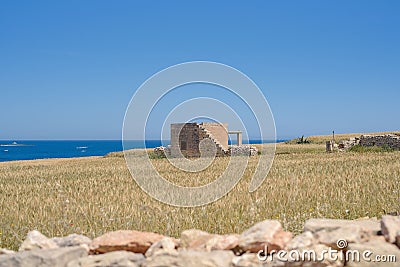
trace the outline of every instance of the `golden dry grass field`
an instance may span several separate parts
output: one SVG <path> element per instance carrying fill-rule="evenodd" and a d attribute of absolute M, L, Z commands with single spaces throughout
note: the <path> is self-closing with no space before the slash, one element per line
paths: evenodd
<path fill-rule="evenodd" d="M 354 152 L 332 153 L 325 153 L 324 145 L 314 144 L 295 145 L 278 143 L 275 159 L 270 172 L 261 187 L 254 194 L 247 191 L 251 175 L 255 168 L 258 156 L 251 158 L 244 176 L 236 187 L 223 198 L 209 205 L 193 208 L 180 208 L 167 205 L 154 200 L 141 190 L 131 177 L 121 153 L 106 157 L 97 157 L 6 162 L 0 164 L 0 246 L 16 250 L 28 231 L 36 229 L 48 236 L 63 236 L 72 233 L 79 233 L 94 237 L 111 230 L 122 229 L 132 229 L 155 232 L 178 237 L 183 229 L 197 228 L 214 233 L 239 233 L 256 222 L 266 219 L 278 219 L 286 229 L 299 234 L 306 219 L 313 217 L 340 218 L 379 217 L 385 213 L 400 212 L 400 151 L 359 153 Z M 151 159 L 154 165 L 168 180 L 195 185 L 202 184 L 215 178 L 226 166 L 228 158 L 217 158 L 213 164 L 202 173 L 189 180 L 186 173 L 174 170 L 165 159 Z"/>

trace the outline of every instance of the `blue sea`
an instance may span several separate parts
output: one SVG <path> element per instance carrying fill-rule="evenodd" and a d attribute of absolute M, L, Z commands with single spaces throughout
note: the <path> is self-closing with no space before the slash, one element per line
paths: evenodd
<path fill-rule="evenodd" d="M 18 141 L 0 141 L 0 162 L 18 160 L 28 160 L 50 158 L 67 158 L 93 156 L 103 156 L 111 152 L 123 151 L 122 140 L 86 140 L 48 141 L 20 140 Z M 129 141 L 127 148 L 145 148 L 143 141 Z M 146 147 L 153 148 L 161 145 L 163 143 L 159 140 L 146 140 Z"/>
<path fill-rule="evenodd" d="M 0 141 L 0 162 L 18 160 L 29 160 L 51 158 L 67 158 L 93 156 L 103 156 L 111 152 L 123 151 L 122 140 L 84 140 L 42 141 L 26 140 L 12 141 L 8 140 L 6 141 Z M 145 142 L 138 140 L 134 141 L 129 141 L 125 143 L 126 149 L 139 148 L 154 148 L 162 145 L 166 146 L 169 142 L 168 141 L 154 140 L 146 140 Z M 271 143 L 267 141 L 262 142 L 258 140 L 250 140 L 250 143 Z M 277 140 L 281 142 L 285 140 Z"/>

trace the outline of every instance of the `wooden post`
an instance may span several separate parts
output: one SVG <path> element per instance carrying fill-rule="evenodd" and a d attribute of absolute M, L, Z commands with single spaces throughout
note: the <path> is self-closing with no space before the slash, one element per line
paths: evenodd
<path fill-rule="evenodd" d="M 330 153 L 333 152 L 333 141 L 326 141 L 326 152 Z"/>

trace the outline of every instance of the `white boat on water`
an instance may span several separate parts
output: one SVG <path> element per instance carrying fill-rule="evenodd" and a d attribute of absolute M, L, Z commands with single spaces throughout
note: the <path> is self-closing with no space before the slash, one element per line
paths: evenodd
<path fill-rule="evenodd" d="M 13 142 L 10 144 L 0 144 L 0 147 L 10 147 L 25 146 L 31 146 L 33 145 L 25 144 L 20 144 L 14 141 L 15 142 Z"/>

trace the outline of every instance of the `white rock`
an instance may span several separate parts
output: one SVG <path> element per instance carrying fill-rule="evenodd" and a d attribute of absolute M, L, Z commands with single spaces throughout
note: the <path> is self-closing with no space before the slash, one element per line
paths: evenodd
<path fill-rule="evenodd" d="M 51 239 L 53 241 L 60 247 L 76 246 L 84 244 L 89 245 L 90 245 L 91 241 L 92 241 L 90 238 L 83 235 L 76 234 L 72 234 L 65 237 L 55 237 Z"/>
<path fill-rule="evenodd" d="M 146 251 L 145 255 L 146 257 L 150 257 L 159 255 L 164 254 L 172 254 L 177 253 L 176 248 L 175 250 L 176 245 L 173 239 L 169 237 L 164 237 L 164 238 L 157 242 L 151 245 L 149 249 Z"/>
<path fill-rule="evenodd" d="M 382 216 L 381 225 L 382 233 L 385 237 L 386 241 L 390 243 L 395 243 L 396 241 L 396 236 L 397 234 L 400 230 L 400 216 L 394 216 L 384 215 L 386 216 Z"/>
<path fill-rule="evenodd" d="M 203 250 L 205 250 L 206 243 L 215 236 L 204 231 L 199 230 L 195 229 L 189 229 L 191 230 L 186 230 L 181 233 L 180 242 L 180 247 L 188 249 Z"/>
<path fill-rule="evenodd" d="M 19 249 L 19 251 L 33 250 L 38 249 L 47 249 L 58 248 L 57 244 L 52 240 L 48 238 L 36 230 L 33 230 L 28 233 L 26 238 L 21 245 Z"/>
<path fill-rule="evenodd" d="M 143 254 L 136 253 L 125 251 L 114 251 L 104 254 L 96 255 L 92 255 L 87 257 L 83 257 L 72 261 L 67 264 L 67 267 L 139 267 L 142 262 L 146 259 L 144 258 Z"/>
<path fill-rule="evenodd" d="M 0 267 L 65 267 L 71 261 L 78 258 L 82 257 L 87 256 L 86 250 L 82 247 L 76 246 L 78 247 L 70 247 L 51 249 L 42 249 L 44 250 L 37 249 L 30 251 L 24 251 L 7 255 L 0 255 Z"/>
<path fill-rule="evenodd" d="M 232 260 L 234 256 L 233 252 L 229 251 L 213 251 L 209 252 L 188 250 L 184 250 L 175 255 L 160 255 L 156 257 L 152 257 L 148 258 L 142 263 L 141 267 L 160 267 L 164 266 L 175 267 L 214 267 L 231 267 Z"/>
<path fill-rule="evenodd" d="M 400 251 L 397 246 L 386 242 L 378 241 L 370 241 L 362 244 L 350 243 L 346 251 L 356 251 L 360 252 L 360 260 L 349 258 L 347 262 L 346 261 L 346 266 L 353 267 L 361 267 L 380 266 L 399 267 Z M 375 255 L 385 256 L 392 255 L 396 257 L 396 262 L 386 262 L 384 263 L 375 261 Z M 369 257 L 369 260 L 364 258 L 362 254 L 368 252 L 368 251 L 372 253 Z"/>
<path fill-rule="evenodd" d="M 314 245 L 312 244 L 316 244 L 317 240 L 316 239 L 311 232 L 307 231 L 295 237 L 286 245 L 285 249 L 288 250 L 293 250 L 301 248 L 305 248 Z"/>
<path fill-rule="evenodd" d="M 336 250 L 340 250 L 344 248 L 337 244 L 338 242 L 351 243 L 361 243 L 363 235 L 361 228 L 357 225 L 351 226 L 351 225 L 346 227 L 342 227 L 338 229 L 329 231 L 323 230 L 316 232 L 315 236 L 319 243 L 323 244 Z"/>
<path fill-rule="evenodd" d="M 256 224 L 241 234 L 239 238 L 239 246 L 242 250 L 246 252 L 257 252 L 264 249 L 267 245 L 268 252 L 271 250 L 279 250 L 283 249 L 286 245 L 292 238 L 292 234 L 288 232 L 284 232 L 281 225 L 279 221 L 273 220 L 266 220 Z"/>
<path fill-rule="evenodd" d="M 0 255 L 7 254 L 7 255 L 15 253 L 15 251 L 6 249 L 4 248 L 0 248 Z"/>

